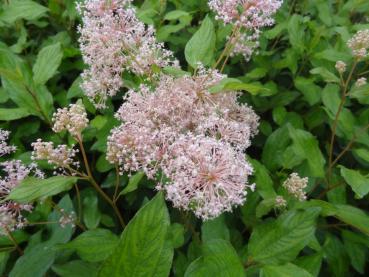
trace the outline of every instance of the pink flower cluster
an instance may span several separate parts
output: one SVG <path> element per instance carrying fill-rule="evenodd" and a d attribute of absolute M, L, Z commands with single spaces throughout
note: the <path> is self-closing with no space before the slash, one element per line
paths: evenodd
<path fill-rule="evenodd" d="M 42 172 L 38 170 L 36 165 L 32 164 L 28 166 L 24 165 L 21 161 L 17 160 L 10 160 L 0 164 L 1 168 L 0 185 L 0 234 L 6 234 L 7 232 L 22 228 L 26 224 L 26 220 L 22 213 L 31 211 L 33 207 L 31 204 L 21 204 L 13 201 L 7 200 L 7 197 L 13 189 L 19 185 L 25 178 L 32 175 L 38 178 L 43 178 L 44 176 Z M 6 133 L 6 139 L 9 134 L 8 132 L 1 130 L 2 135 Z"/>
<path fill-rule="evenodd" d="M 283 0 L 209 0 L 209 6 L 216 14 L 216 19 L 223 21 L 226 24 L 232 24 L 237 28 L 238 32 L 236 32 L 234 37 L 230 38 L 233 45 L 232 55 L 241 54 L 248 60 L 254 51 L 259 45 L 258 41 L 260 36 L 261 30 L 264 27 L 273 25 L 274 21 L 272 17 L 282 5 Z"/>
<path fill-rule="evenodd" d="M 17 149 L 13 146 L 9 146 L 7 142 L 10 133 L 11 132 L 0 129 L 0 157 L 11 153 L 15 151 Z"/>
<path fill-rule="evenodd" d="M 113 130 L 108 140 L 107 159 L 112 163 L 119 164 L 122 171 L 144 171 L 149 178 L 155 178 L 158 172 L 162 172 L 166 176 L 157 188 L 166 192 L 167 199 L 171 200 L 175 206 L 187 210 L 193 210 L 196 215 L 204 219 L 214 218 L 224 211 L 230 211 L 232 206 L 241 204 L 245 201 L 248 177 L 252 172 L 252 168 L 245 159 L 243 151 L 250 146 L 250 140 L 257 133 L 258 123 L 258 117 L 250 107 L 238 104 L 236 92 L 223 91 L 219 93 L 212 93 L 208 90 L 217 84 L 225 77 L 214 70 L 200 69 L 196 76 L 185 76 L 177 78 L 165 75 L 161 76 L 157 86 L 153 89 L 144 85 L 137 91 L 130 91 L 126 97 L 126 102 L 122 105 L 117 114 L 117 118 L 121 120 L 122 125 Z"/>
<path fill-rule="evenodd" d="M 106 100 L 116 94 L 123 85 L 121 74 L 126 70 L 139 75 L 149 76 L 152 72 L 152 66 L 164 67 L 170 65 L 177 65 L 178 62 L 173 59 L 172 52 L 164 49 L 164 45 L 156 42 L 155 35 L 155 30 L 151 27 L 147 27 L 137 19 L 135 10 L 131 5 L 131 0 L 88 0 L 78 7 L 82 17 L 83 24 L 79 29 L 80 37 L 79 42 L 84 61 L 89 66 L 82 74 L 83 83 L 82 88 L 88 97 L 93 101 L 97 108 L 104 108 Z"/>

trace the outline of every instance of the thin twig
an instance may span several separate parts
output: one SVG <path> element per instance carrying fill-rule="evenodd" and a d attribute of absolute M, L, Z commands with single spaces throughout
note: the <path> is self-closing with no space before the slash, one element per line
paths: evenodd
<path fill-rule="evenodd" d="M 123 229 L 126 225 L 122 217 L 118 208 L 114 202 L 101 188 L 95 180 L 92 174 L 90 167 L 84 147 L 81 136 L 77 137 L 77 139 L 79 144 L 84 162 L 88 176 L 88 178 L 91 184 L 96 190 L 109 204 L 113 209 Z"/>
<path fill-rule="evenodd" d="M 5 231 L 7 234 L 9 238 L 12 242 L 20 255 L 23 255 L 23 251 L 18 244 L 16 240 L 9 229 L 6 227 L 4 227 Z"/>

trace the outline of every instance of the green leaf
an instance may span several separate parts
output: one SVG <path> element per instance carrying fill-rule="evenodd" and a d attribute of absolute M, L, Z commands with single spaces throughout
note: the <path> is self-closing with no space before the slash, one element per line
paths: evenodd
<path fill-rule="evenodd" d="M 28 245 L 24 252 L 24 255 L 17 259 L 17 260 L 8 277 L 44 277 L 49 268 L 52 266 L 57 255 L 56 245 L 65 243 L 70 240 L 73 233 L 73 229 L 71 225 L 66 226 L 63 228 L 58 224 L 54 224 L 49 228 L 51 235 L 48 240 L 38 243 Z M 67 213 L 73 212 L 73 205 L 70 198 L 67 194 L 58 202 L 58 207 L 62 209 Z M 48 221 L 54 222 L 59 220 L 61 216 L 59 211 L 56 210 L 48 216 Z M 38 236 L 37 232 L 34 236 Z"/>
<path fill-rule="evenodd" d="M 318 103 L 320 101 L 321 95 L 321 88 L 315 84 L 313 79 L 308 79 L 301 77 L 297 77 L 294 82 L 297 89 L 302 92 L 306 100 L 311 106 Z"/>
<path fill-rule="evenodd" d="M 59 247 L 61 249 L 71 249 L 75 250 L 81 259 L 87 262 L 96 262 L 103 261 L 110 256 L 115 248 L 118 244 L 119 240 L 117 236 L 110 231 L 105 229 L 96 229 L 94 230 L 89 230 L 84 232 L 72 241 Z"/>
<path fill-rule="evenodd" d="M 7 109 L 3 108 L 0 108 L 0 120 L 3 121 L 11 121 L 16 120 L 27 117 L 32 114 L 26 109 L 24 108 L 11 108 Z"/>
<path fill-rule="evenodd" d="M 342 221 L 348 224 L 353 226 L 359 230 L 369 235 L 369 217 L 367 213 L 362 210 L 352 206 L 348 205 L 335 205 L 336 209 L 336 213 L 335 216 Z"/>
<path fill-rule="evenodd" d="M 57 70 L 60 65 L 62 60 L 63 54 L 60 42 L 55 44 L 51 45 L 42 48 L 37 57 L 36 62 L 33 67 L 33 71 L 34 75 L 33 79 L 36 84 L 44 84 L 52 77 L 56 74 Z"/>
<path fill-rule="evenodd" d="M 93 229 L 97 228 L 100 222 L 101 218 L 101 213 L 98 207 L 98 198 L 95 191 L 93 190 L 84 190 L 82 193 L 83 216 L 83 221 L 88 229 Z"/>
<path fill-rule="evenodd" d="M 288 127 L 291 138 L 293 142 L 293 148 L 296 155 L 302 157 L 306 159 L 311 176 L 316 177 L 324 177 L 325 173 L 324 169 L 325 161 L 324 157 L 319 147 L 319 143 L 317 139 L 310 133 L 306 131 L 296 129 L 289 125 Z"/>
<path fill-rule="evenodd" d="M 229 242 L 219 239 L 211 240 L 205 243 L 202 250 L 202 256 L 190 264 L 184 276 L 187 277 L 220 276 L 225 277 L 244 276 L 244 271 L 243 266 L 235 250 Z"/>
<path fill-rule="evenodd" d="M 254 181 L 257 187 L 257 191 L 263 199 L 268 199 L 272 198 L 274 199 L 277 195 L 274 189 L 273 185 L 273 181 L 270 176 L 268 170 L 259 162 L 257 160 L 249 159 L 254 169 L 254 174 L 253 174 L 255 177 Z"/>
<path fill-rule="evenodd" d="M 226 216 L 222 215 L 214 219 L 203 222 L 201 229 L 202 237 L 202 241 L 205 243 L 212 240 L 217 239 L 222 239 L 228 241 L 230 240 L 230 233 L 225 221 L 225 217 Z"/>
<path fill-rule="evenodd" d="M 216 37 L 214 27 L 212 21 L 208 16 L 203 21 L 199 29 L 188 42 L 185 48 L 185 56 L 187 61 L 193 68 L 197 68 L 199 62 L 205 65 L 210 65 L 213 59 L 213 57 L 215 46 Z"/>
<path fill-rule="evenodd" d="M 305 41 L 304 31 L 304 27 L 302 23 L 303 19 L 301 15 L 295 14 L 294 15 L 290 17 L 288 24 L 288 30 L 289 38 L 290 42 L 294 49 L 296 49 L 299 53 L 303 53 L 305 49 L 305 45 L 304 41 Z"/>
<path fill-rule="evenodd" d="M 171 242 L 173 246 L 173 248 L 177 248 L 181 247 L 184 244 L 185 240 L 185 236 L 184 238 L 185 231 L 184 226 L 178 223 L 175 223 L 171 225 L 169 229 L 168 238 Z"/>
<path fill-rule="evenodd" d="M 369 193 L 369 178 L 368 178 L 364 176 L 359 172 L 355 170 L 345 168 L 344 166 L 340 166 L 341 170 L 341 174 L 342 176 L 359 198 L 362 198 Z"/>
<path fill-rule="evenodd" d="M 318 277 L 320 272 L 323 258 L 323 254 L 321 253 L 317 253 L 312 255 L 307 256 L 303 256 L 297 259 L 294 263 L 301 268 L 305 269 L 307 271 L 314 276 Z"/>
<path fill-rule="evenodd" d="M 348 258 L 344 247 L 341 241 L 336 237 L 330 234 L 328 234 L 326 240 L 324 244 L 324 254 L 328 263 L 331 274 L 330 276 L 344 277 L 348 276 L 348 270 L 349 262 L 348 264 L 349 259 Z"/>
<path fill-rule="evenodd" d="M 7 200 L 12 200 L 21 203 L 29 203 L 39 199 L 55 195 L 61 192 L 69 190 L 77 181 L 79 179 L 75 177 L 60 176 L 56 176 L 46 179 L 42 179 L 34 178 L 30 177 L 21 182 L 21 184 L 13 189 L 6 199 Z"/>
<path fill-rule="evenodd" d="M 168 211 L 162 193 L 158 193 L 152 200 L 139 210 L 124 230 L 120 241 L 114 252 L 104 263 L 98 275 L 103 276 L 129 277 L 133 276 L 137 277 L 156 276 L 168 276 L 170 271 L 173 255 L 173 248 L 166 239 L 170 223 Z"/>
<path fill-rule="evenodd" d="M 128 184 L 122 191 L 120 194 L 120 195 L 124 195 L 128 193 L 136 190 L 137 189 L 140 182 L 145 175 L 144 172 L 139 172 L 137 173 L 131 177 L 130 178 Z"/>
<path fill-rule="evenodd" d="M 293 210 L 285 213 L 275 221 L 268 222 L 257 226 L 253 231 L 250 238 L 248 248 L 249 259 L 264 264 L 272 264 L 292 261 L 307 244 L 309 243 L 313 236 L 315 231 L 315 222 L 320 212 L 320 208 L 311 208 L 305 211 L 301 210 Z"/>
<path fill-rule="evenodd" d="M 315 207 L 320 207 L 322 212 L 322 216 L 333 216 L 347 224 L 352 226 L 356 228 L 369 236 L 369 215 L 361 209 L 349 205 L 337 204 L 332 204 L 328 202 L 320 200 L 311 200 L 305 202 L 298 205 L 300 207 L 312 209 L 310 208 Z"/>
<path fill-rule="evenodd" d="M 340 78 L 338 77 L 327 69 L 323 67 L 318 67 L 311 70 L 310 71 L 311 74 L 315 75 L 319 75 L 325 82 L 332 83 L 340 83 Z"/>
<path fill-rule="evenodd" d="M 2 13 L 0 15 L 0 21 L 4 21 L 9 24 L 12 24 L 19 19 L 34 20 L 44 16 L 48 10 L 47 8 L 39 4 L 34 1 L 28 0 L 11 0 L 8 5 L 4 5 Z"/>
<path fill-rule="evenodd" d="M 77 260 L 76 260 L 60 265 L 54 265 L 53 264 L 52 269 L 58 276 L 63 277 L 96 277 L 97 275 L 98 266 L 94 264 L 81 261 Z"/>
<path fill-rule="evenodd" d="M 355 270 L 362 274 L 364 274 L 365 270 L 366 258 L 367 245 L 363 244 L 356 239 L 358 235 L 350 231 L 344 230 L 343 229 L 342 234 L 345 249 L 347 253 L 350 258 L 351 263 Z"/>
<path fill-rule="evenodd" d="M 289 263 L 287 264 L 278 266 L 268 265 L 262 267 L 260 276 L 265 277 L 310 277 L 314 276 L 312 275 L 307 271 L 293 264 Z"/>
<path fill-rule="evenodd" d="M 282 127 L 274 131 L 267 139 L 265 144 L 263 148 L 262 159 L 263 164 L 271 171 L 273 171 L 281 167 L 284 162 L 283 158 L 283 154 L 287 148 L 287 147 L 291 145 L 291 140 L 289 135 L 287 126 L 282 126 Z"/>

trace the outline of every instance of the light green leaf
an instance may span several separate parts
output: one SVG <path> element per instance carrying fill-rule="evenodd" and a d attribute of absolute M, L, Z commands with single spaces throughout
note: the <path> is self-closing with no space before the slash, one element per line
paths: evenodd
<path fill-rule="evenodd" d="M 262 267 L 261 272 L 261 277 L 310 277 L 314 276 L 307 271 L 293 264 L 289 263 L 287 264 L 278 266 L 268 265 Z"/>
<path fill-rule="evenodd" d="M 119 240 L 117 236 L 110 231 L 106 229 L 96 229 L 94 230 L 89 230 L 84 232 L 72 241 L 59 247 L 61 249 L 71 249 L 75 250 L 82 260 L 89 262 L 96 262 L 103 261 L 110 256 L 113 251 L 118 244 Z"/>
<path fill-rule="evenodd" d="M 263 148 L 262 157 L 262 161 L 265 166 L 271 171 L 273 171 L 281 167 L 284 162 L 283 158 L 283 154 L 287 148 L 291 145 L 291 140 L 289 135 L 287 126 L 283 126 L 272 133 L 267 139 L 265 144 Z"/>
<path fill-rule="evenodd" d="M 368 178 L 364 176 L 359 172 L 355 170 L 345 168 L 344 166 L 340 166 L 341 170 L 341 175 L 356 194 L 358 198 L 362 198 L 369 193 L 369 178 Z"/>
<path fill-rule="evenodd" d="M 357 238 L 358 234 L 356 234 L 350 231 L 344 230 L 343 229 L 342 234 L 345 249 L 350 258 L 351 263 L 355 270 L 362 274 L 364 274 L 365 270 L 366 259 L 367 245 L 360 242 L 358 242 Z"/>
<path fill-rule="evenodd" d="M 84 262 L 79 260 L 75 260 L 61 265 L 54 265 L 53 264 L 52 269 L 58 276 L 63 277 L 96 277 L 97 275 L 98 266 L 95 264 Z"/>
<path fill-rule="evenodd" d="M 184 244 L 185 240 L 185 236 L 184 238 L 185 233 L 185 229 L 184 226 L 178 223 L 175 223 L 171 225 L 169 229 L 168 238 L 171 242 L 173 246 L 173 248 L 177 248 L 181 247 Z"/>
<path fill-rule="evenodd" d="M 212 20 L 207 16 L 202 23 L 199 29 L 188 42 L 185 48 L 185 56 L 187 61 L 193 68 L 197 68 L 199 62 L 204 65 L 208 65 L 212 62 L 215 46 L 216 37 L 214 27 Z"/>
<path fill-rule="evenodd" d="M 61 192 L 69 190 L 77 181 L 79 179 L 75 177 L 60 176 L 56 176 L 46 179 L 41 179 L 30 177 L 21 182 L 21 184 L 13 189 L 6 199 L 7 200 L 12 200 L 21 203 L 29 203 L 39 199 L 55 195 Z"/>
<path fill-rule="evenodd" d="M 24 251 L 24 255 L 18 258 L 8 277 L 44 277 L 46 273 L 52 265 L 57 255 L 56 245 L 65 243 L 70 240 L 73 233 L 73 229 L 71 224 L 63 228 L 58 224 L 51 224 L 54 225 L 48 228 L 51 234 L 49 239 L 40 243 L 33 244 L 29 244 Z M 58 202 L 58 207 L 62 209 L 67 213 L 73 212 L 73 205 L 70 198 L 67 194 Z M 55 210 L 48 218 L 48 221 L 54 222 L 59 220 L 61 216 L 59 211 Z M 40 235 L 40 233 L 36 233 L 34 236 Z"/>
<path fill-rule="evenodd" d="M 303 19 L 301 15 L 295 14 L 294 15 L 290 17 L 287 28 L 288 29 L 289 39 L 291 44 L 299 53 L 303 53 L 305 49 L 305 45 L 304 41 L 305 41 L 304 31 L 304 27 L 302 23 Z"/>
<path fill-rule="evenodd" d="M 256 226 L 251 235 L 248 247 L 249 260 L 255 261 L 264 264 L 272 264 L 292 261 L 307 244 L 309 243 L 313 236 L 315 231 L 315 222 L 320 212 L 320 208 L 311 208 L 308 210 L 293 210 L 285 213 L 275 221 L 273 221 Z"/>
<path fill-rule="evenodd" d="M 10 4 L 2 6 L 4 9 L 0 15 L 0 21 L 3 21 L 9 24 L 11 24 L 20 19 L 35 20 L 39 18 L 44 16 L 48 10 L 47 8 L 39 4 L 34 1 L 28 0 L 13 0 L 8 2 Z"/>
<path fill-rule="evenodd" d="M 34 75 L 33 78 L 36 84 L 45 84 L 50 78 L 54 76 L 57 70 L 60 65 L 62 60 L 63 54 L 60 43 L 55 43 L 57 44 L 50 45 L 43 48 L 39 53 L 37 57 L 36 62 L 33 67 L 33 71 Z"/>
<path fill-rule="evenodd" d="M 140 182 L 145 175 L 144 172 L 139 172 L 137 173 L 131 177 L 130 178 L 128 184 L 122 191 L 120 194 L 120 195 L 124 195 L 128 193 L 136 190 L 137 189 Z"/>
<path fill-rule="evenodd" d="M 340 78 L 338 77 L 327 69 L 323 67 L 318 67 L 311 70 L 310 71 L 311 74 L 315 75 L 319 75 L 325 82 L 332 83 L 340 83 Z"/>
<path fill-rule="evenodd" d="M 92 190 L 84 190 L 82 193 L 83 217 L 83 221 L 88 229 L 93 229 L 97 228 L 100 222 L 101 218 L 101 213 L 98 207 L 98 199 L 97 195 L 95 191 L 91 189 Z"/>
<path fill-rule="evenodd" d="M 0 121 L 11 121 L 16 120 L 27 117 L 30 115 L 31 115 L 27 109 L 23 108 L 11 108 L 7 109 L 3 108 L 0 108 Z"/>
<path fill-rule="evenodd" d="M 202 256 L 190 264 L 185 273 L 185 277 L 193 277 L 214 276 L 231 277 L 240 276 L 244 276 L 244 271 L 243 266 L 235 250 L 229 242 L 219 239 L 211 240 L 205 243 L 202 250 Z"/>
<path fill-rule="evenodd" d="M 173 255 L 173 249 L 168 240 L 166 240 L 168 231 L 170 224 L 169 216 L 162 193 L 158 193 L 152 200 L 139 210 L 124 230 L 120 241 L 114 252 L 104 263 L 99 273 L 99 276 L 124 277 L 168 276 L 170 271 Z"/>
<path fill-rule="evenodd" d="M 254 181 L 257 187 L 257 192 L 265 199 L 275 198 L 277 195 L 274 189 L 273 185 L 273 181 L 270 176 L 268 170 L 259 162 L 257 160 L 249 159 L 254 169 L 254 174 L 253 174 L 255 178 Z"/>
<path fill-rule="evenodd" d="M 319 147 L 319 143 L 317 139 L 310 133 L 306 131 L 293 128 L 290 124 L 288 128 L 291 138 L 293 142 L 293 149 L 296 155 L 306 159 L 310 173 L 314 177 L 324 177 L 325 172 L 324 170 L 325 160 L 323 155 Z"/>
<path fill-rule="evenodd" d="M 205 243 L 211 240 L 216 239 L 222 239 L 228 241 L 230 240 L 230 233 L 225 221 L 225 217 L 224 214 L 214 219 L 206 221 L 202 223 L 201 231 L 202 235 L 202 241 Z"/>
<path fill-rule="evenodd" d="M 307 256 L 303 256 L 297 259 L 294 263 L 301 268 L 302 268 L 309 272 L 313 276 L 318 277 L 320 272 L 321 267 L 323 258 L 323 254 L 321 253 L 317 253 L 312 255 Z"/>

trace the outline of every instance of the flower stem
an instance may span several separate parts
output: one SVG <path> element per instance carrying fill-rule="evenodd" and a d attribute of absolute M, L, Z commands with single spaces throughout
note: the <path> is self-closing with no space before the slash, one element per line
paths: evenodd
<path fill-rule="evenodd" d="M 338 123 L 340 116 L 340 115 L 343 110 L 346 101 L 348 86 L 351 80 L 356 67 L 358 62 L 359 61 L 355 60 L 346 82 L 343 82 L 343 86 L 342 93 L 341 101 L 334 119 L 331 138 L 330 143 L 329 156 L 328 177 L 328 187 L 330 186 L 332 173 L 333 165 L 333 152 L 335 140 L 336 133 L 337 131 Z"/>
<path fill-rule="evenodd" d="M 9 229 L 6 227 L 4 228 L 9 238 L 12 242 L 20 255 L 23 255 L 23 251 L 18 244 L 16 240 Z"/>
<path fill-rule="evenodd" d="M 88 179 L 90 183 L 95 189 L 108 203 L 113 209 L 119 221 L 121 226 L 124 228 L 126 225 L 122 217 L 118 208 L 115 203 L 101 188 L 95 180 L 92 174 L 90 167 L 84 147 L 81 136 L 77 137 L 77 139 L 79 144 L 84 162 L 88 176 Z"/>

